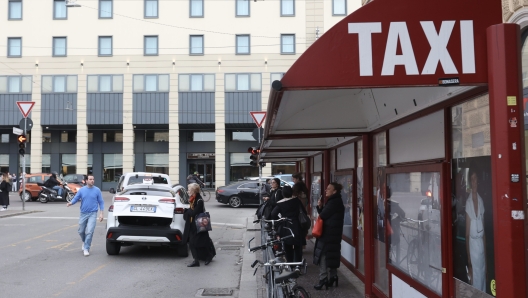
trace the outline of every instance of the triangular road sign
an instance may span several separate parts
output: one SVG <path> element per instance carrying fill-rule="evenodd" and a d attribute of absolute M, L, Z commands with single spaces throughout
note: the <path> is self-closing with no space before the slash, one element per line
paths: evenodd
<path fill-rule="evenodd" d="M 266 117 L 267 112 L 260 111 L 256 111 L 254 112 L 250 112 L 250 114 L 254 121 L 258 127 L 261 127 Z"/>
<path fill-rule="evenodd" d="M 19 101 L 15 102 L 17 103 L 18 107 L 22 114 L 24 118 L 27 118 L 32 109 L 35 104 L 35 102 Z"/>

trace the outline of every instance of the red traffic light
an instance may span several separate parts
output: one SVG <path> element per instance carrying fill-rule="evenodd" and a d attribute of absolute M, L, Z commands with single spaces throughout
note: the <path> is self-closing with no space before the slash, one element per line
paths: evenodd
<path fill-rule="evenodd" d="M 248 153 L 254 154 L 258 154 L 260 153 L 260 149 L 259 149 L 256 147 L 249 147 L 248 149 Z"/>
<path fill-rule="evenodd" d="M 25 143 L 27 141 L 27 137 L 24 135 L 19 135 L 17 139 L 19 143 Z"/>

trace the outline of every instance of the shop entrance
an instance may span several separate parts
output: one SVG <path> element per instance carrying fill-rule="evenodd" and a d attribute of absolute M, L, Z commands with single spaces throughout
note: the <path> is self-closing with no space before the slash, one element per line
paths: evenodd
<path fill-rule="evenodd" d="M 204 160 L 200 161 L 192 161 L 188 163 L 188 171 L 187 175 L 193 174 L 194 172 L 198 172 L 199 177 L 204 183 L 207 188 L 214 188 L 215 186 L 214 160 Z"/>

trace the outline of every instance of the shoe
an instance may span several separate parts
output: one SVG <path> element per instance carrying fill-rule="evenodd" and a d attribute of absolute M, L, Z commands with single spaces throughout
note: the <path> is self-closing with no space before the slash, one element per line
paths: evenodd
<path fill-rule="evenodd" d="M 325 277 L 322 281 L 321 279 L 317 285 L 314 285 L 314 289 L 319 290 L 321 290 L 323 286 L 325 286 L 327 291 L 328 287 L 328 279 Z"/>
<path fill-rule="evenodd" d="M 338 277 L 337 275 L 332 277 L 331 277 L 329 281 L 328 282 L 328 286 L 330 287 L 334 286 L 333 285 L 335 281 L 336 287 L 338 287 Z"/>
<path fill-rule="evenodd" d="M 90 255 L 88 250 L 84 249 L 84 256 L 89 256 Z"/>
<path fill-rule="evenodd" d="M 7 211 L 7 209 L 6 208 L 2 208 L 1 210 L 0 208 L 0 211 Z"/>
<path fill-rule="evenodd" d="M 186 266 L 189 267 L 199 267 L 200 265 L 199 261 L 195 260 L 190 264 Z"/>
<path fill-rule="evenodd" d="M 205 261 L 205 265 L 208 265 L 212 260 L 213 259 L 209 259 Z"/>

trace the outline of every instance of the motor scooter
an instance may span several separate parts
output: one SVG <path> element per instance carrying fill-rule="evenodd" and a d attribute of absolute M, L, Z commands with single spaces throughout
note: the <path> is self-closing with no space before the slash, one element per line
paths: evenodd
<path fill-rule="evenodd" d="M 74 197 L 74 193 L 73 192 L 68 186 L 64 181 L 61 187 L 63 188 L 62 198 L 59 198 L 56 190 L 51 188 L 46 187 L 42 185 L 41 190 L 38 196 L 38 200 L 42 203 L 46 203 L 49 201 L 62 200 L 66 200 L 67 202 L 71 202 Z"/>

